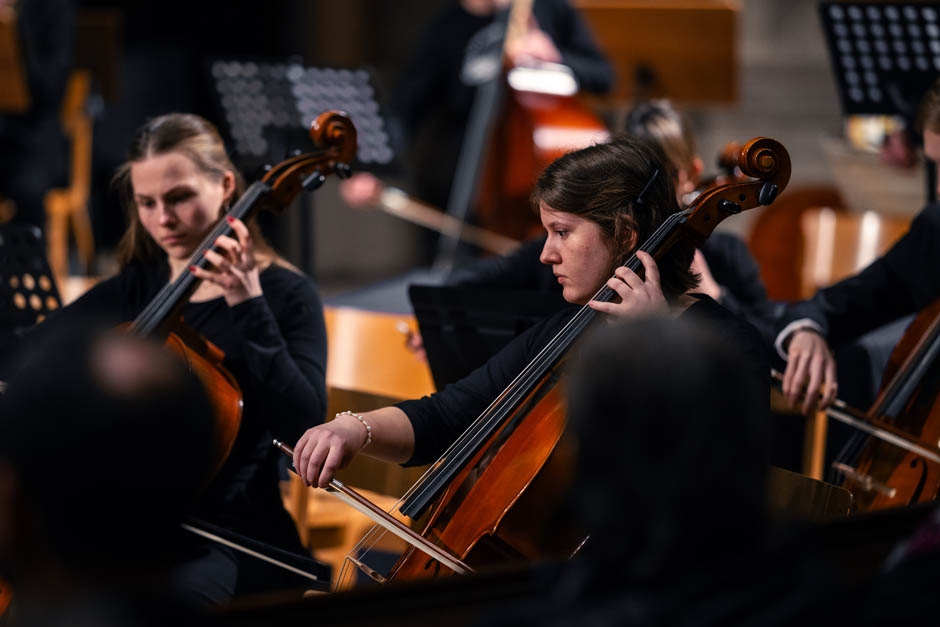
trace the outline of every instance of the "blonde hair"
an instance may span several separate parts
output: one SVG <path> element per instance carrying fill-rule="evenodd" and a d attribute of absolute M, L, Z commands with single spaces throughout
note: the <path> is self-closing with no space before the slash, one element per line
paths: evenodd
<path fill-rule="evenodd" d="M 165 253 L 152 238 L 140 222 L 130 175 L 131 166 L 154 156 L 175 152 L 186 155 L 206 177 L 221 181 L 227 172 L 232 172 L 236 187 L 228 201 L 234 204 L 246 189 L 244 178 L 231 161 L 217 128 L 204 118 L 193 114 L 171 113 L 150 119 L 137 131 L 129 149 L 126 160 L 116 171 L 111 183 L 117 191 L 122 205 L 127 212 L 129 225 L 118 245 L 118 263 L 122 268 L 134 261 L 147 262 L 164 259 Z M 281 257 L 265 240 L 256 221 L 252 219 L 247 224 L 261 268 L 274 263 L 296 271 L 298 270 Z M 227 209 L 226 205 L 221 205 L 217 219 L 221 219 Z"/>

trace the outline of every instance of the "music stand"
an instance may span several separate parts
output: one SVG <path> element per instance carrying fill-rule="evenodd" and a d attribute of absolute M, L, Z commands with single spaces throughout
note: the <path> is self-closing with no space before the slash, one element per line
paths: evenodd
<path fill-rule="evenodd" d="M 940 72 L 940 3 L 904 4 L 888 2 L 858 5 L 839 2 L 820 2 L 819 11 L 843 112 L 847 115 L 900 115 L 912 128 L 921 98 Z M 936 167 L 927 159 L 927 197 L 931 203 L 936 199 Z"/>
<path fill-rule="evenodd" d="M 436 389 L 440 390 L 446 385 L 460 379 L 485 362 L 510 341 L 538 321 L 557 312 L 568 305 L 559 292 L 440 286 L 412 284 L 409 288 L 409 296 L 422 338 L 429 366 Z"/>
<path fill-rule="evenodd" d="M 50 313 L 60 308 L 62 304 L 46 255 L 45 244 L 39 227 L 24 225 L 2 224 L 0 228 L 0 336 L 6 337 L 42 321 Z"/>
<path fill-rule="evenodd" d="M 233 161 L 251 178 L 259 178 L 265 165 L 278 163 L 295 151 L 305 152 L 313 147 L 309 134 L 310 125 L 317 116 L 327 110 L 342 110 L 348 114 L 357 129 L 357 150 L 353 170 L 363 165 L 375 170 L 389 165 L 394 157 L 387 128 L 376 97 L 376 86 L 371 72 L 364 68 L 351 70 L 305 66 L 298 62 L 273 62 L 249 59 L 217 59 L 209 62 L 209 72 L 224 134 L 228 136 L 228 145 L 234 150 Z M 311 207 L 307 206 L 300 214 L 298 249 L 299 265 L 310 275 L 313 270 L 313 254 L 309 234 L 312 222 Z M 301 195 L 304 204 L 313 202 L 309 195 Z"/>
<path fill-rule="evenodd" d="M 310 124 L 322 112 L 332 109 L 346 111 L 356 127 L 357 133 L 356 163 L 372 166 L 389 164 L 394 156 L 385 121 L 381 115 L 373 76 L 368 69 L 340 69 L 305 66 L 299 63 L 284 63 L 249 60 L 215 60 L 209 65 L 215 94 L 225 129 L 240 165 L 250 164 L 263 165 L 283 160 L 291 150 L 312 148 L 309 132 Z"/>

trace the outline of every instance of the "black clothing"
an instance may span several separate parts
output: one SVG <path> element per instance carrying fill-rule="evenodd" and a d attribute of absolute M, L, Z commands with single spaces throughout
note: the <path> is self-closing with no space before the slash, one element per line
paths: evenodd
<path fill-rule="evenodd" d="M 940 248 L 940 205 L 928 205 L 914 219 L 909 230 L 890 250 L 859 273 L 818 291 L 811 299 L 788 305 L 778 327 L 781 331 L 788 323 L 808 317 L 818 324 L 833 348 L 857 339 L 866 333 L 896 319 L 921 310 L 940 296 Z"/>
<path fill-rule="evenodd" d="M 753 324 L 761 334 L 768 346 L 772 345 L 775 334 L 775 321 L 780 306 L 769 301 L 756 261 L 741 238 L 730 233 L 714 232 L 703 244 L 701 251 L 716 282 L 723 288 L 718 302 L 732 312 Z M 449 275 L 447 283 L 454 286 L 561 291 L 561 286 L 553 274 L 551 266 L 540 262 L 539 257 L 547 236 L 543 235 L 528 240 L 509 255 L 487 257 L 457 266 Z"/>
<path fill-rule="evenodd" d="M 779 306 L 769 300 L 757 263 L 744 241 L 739 237 L 730 233 L 714 232 L 705 241 L 700 249 L 716 282 L 723 288 L 718 302 L 733 313 L 740 316 L 755 326 L 764 338 L 768 346 L 773 344 L 775 325 L 774 321 L 778 313 Z"/>
<path fill-rule="evenodd" d="M 295 525 L 283 507 L 279 487 L 280 463 L 284 455 L 271 445 L 273 437 L 290 442 L 298 440 L 305 430 L 322 422 L 326 407 L 325 371 L 326 361 L 326 335 L 322 307 L 316 288 L 308 278 L 274 264 L 260 273 L 263 296 L 229 307 L 222 297 L 203 302 L 187 303 L 182 310 L 184 321 L 225 353 L 224 367 L 237 379 L 243 395 L 244 406 L 238 436 L 224 464 L 202 496 L 192 516 L 284 549 L 306 553 L 299 541 Z M 76 301 L 34 329 L 34 333 L 84 319 L 111 326 L 134 319 L 169 280 L 168 268 L 165 263 L 158 265 L 131 264 L 118 275 L 99 284 Z"/>
<path fill-rule="evenodd" d="M 909 231 L 883 255 L 857 274 L 820 290 L 810 299 L 786 305 L 776 329 L 779 337 L 789 324 L 806 318 L 816 323 L 832 349 L 838 366 L 837 373 L 840 398 L 855 407 L 866 408 L 875 400 L 887 361 L 913 315 L 940 297 L 940 246 L 940 205 L 927 205 L 912 221 Z M 834 457 L 845 446 L 864 436 L 852 428 L 835 423 L 827 440 L 827 457 Z M 829 480 L 837 480 L 840 475 L 833 469 Z M 778 346 L 784 338 L 778 337 Z"/>
<path fill-rule="evenodd" d="M 494 22 L 493 17 L 473 15 L 464 10 L 456 1 L 439 14 L 427 28 L 400 80 L 396 84 L 389 105 L 390 128 L 399 153 L 405 152 L 414 196 L 437 207 L 446 208 L 450 187 L 476 89 L 460 78 L 467 52 L 485 48 L 492 33 L 488 29 Z M 533 13 L 540 29 L 550 37 L 562 55 L 562 63 L 572 69 L 583 90 L 600 93 L 608 91 L 613 83 L 613 72 L 609 62 L 597 46 L 586 24 L 577 11 L 565 0 L 535 0 Z"/>
<path fill-rule="evenodd" d="M 485 364 L 460 381 L 430 396 L 396 404 L 408 417 L 415 432 L 415 448 L 412 457 L 405 465 L 418 465 L 430 463 L 437 459 L 483 411 L 580 308 L 573 305 L 531 327 L 511 342 Z M 756 381 L 767 387 L 769 367 L 769 353 L 756 330 L 752 326 L 733 315 L 709 297 L 696 294 L 700 298 L 682 314 L 711 323 L 726 335 L 726 341 L 738 347 L 747 358 Z"/>

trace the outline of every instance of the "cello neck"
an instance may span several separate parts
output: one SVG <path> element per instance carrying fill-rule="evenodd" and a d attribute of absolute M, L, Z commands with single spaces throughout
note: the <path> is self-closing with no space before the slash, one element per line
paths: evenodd
<path fill-rule="evenodd" d="M 199 281 L 187 268 L 174 280 L 165 285 L 138 316 L 132 325 L 135 333 L 141 336 L 151 336 L 167 320 L 173 318 L 198 285 Z M 260 202 L 272 188 L 268 184 L 259 181 L 252 184 L 225 216 L 247 221 L 257 212 Z M 217 239 L 223 235 L 232 235 L 233 231 L 227 219 L 221 219 L 204 239 L 192 257 L 194 265 L 201 267 L 209 265 L 204 256 L 205 252 L 214 246 Z"/>
<path fill-rule="evenodd" d="M 940 299 L 923 310 L 909 326 L 902 341 L 897 345 L 891 356 L 891 361 L 902 363 L 895 373 L 891 375 L 869 412 L 871 415 L 892 419 L 901 416 L 912 396 L 919 386 L 928 369 L 940 354 Z M 918 334 L 918 328 L 924 330 Z"/>

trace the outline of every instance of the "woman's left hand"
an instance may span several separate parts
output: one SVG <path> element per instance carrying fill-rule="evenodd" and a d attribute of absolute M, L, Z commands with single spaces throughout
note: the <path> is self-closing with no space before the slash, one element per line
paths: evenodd
<path fill-rule="evenodd" d="M 635 272 L 623 266 L 619 267 L 615 270 L 615 276 L 607 281 L 607 286 L 614 290 L 620 297 L 620 302 L 603 302 L 592 300 L 587 303 L 594 310 L 619 318 L 666 311 L 668 306 L 660 285 L 660 279 L 657 266 L 653 258 L 645 252 L 639 251 L 636 254 L 645 268 L 645 281 L 638 276 Z"/>
<path fill-rule="evenodd" d="M 212 265 L 207 268 L 200 268 L 194 265 L 189 270 L 198 278 L 212 283 L 221 287 L 228 306 L 233 306 L 252 298 L 263 295 L 260 280 L 260 272 L 255 258 L 251 236 L 245 224 L 236 218 L 226 217 L 238 240 L 225 235 L 220 236 L 215 243 L 215 247 L 207 251 L 203 257 Z"/>

